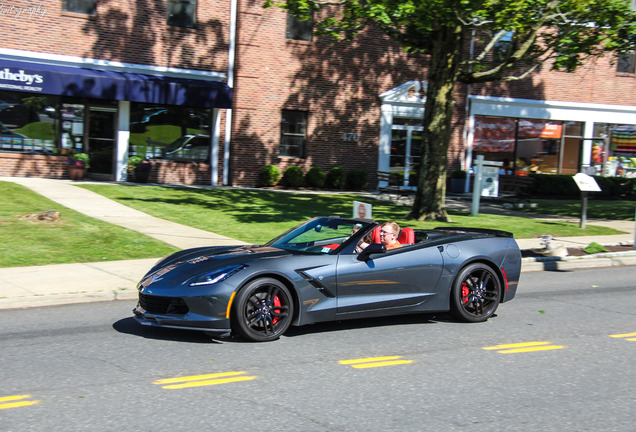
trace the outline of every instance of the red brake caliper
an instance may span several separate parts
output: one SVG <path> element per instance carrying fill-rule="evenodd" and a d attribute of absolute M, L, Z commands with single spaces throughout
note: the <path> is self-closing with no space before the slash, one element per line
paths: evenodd
<path fill-rule="evenodd" d="M 462 294 L 462 301 L 464 304 L 468 302 L 468 297 L 470 293 L 470 290 L 466 283 L 462 283 L 462 288 L 461 286 Z"/>
<path fill-rule="evenodd" d="M 274 306 L 276 307 L 280 307 L 282 305 L 278 296 L 274 296 L 273 301 Z M 272 324 L 276 324 L 280 317 L 276 316 L 274 318 L 273 316 Z M 277 314 L 281 312 L 280 309 L 274 309 L 273 312 Z"/>

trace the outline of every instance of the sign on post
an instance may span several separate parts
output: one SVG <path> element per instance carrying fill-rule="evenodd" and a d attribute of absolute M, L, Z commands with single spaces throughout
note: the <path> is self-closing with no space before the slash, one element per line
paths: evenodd
<path fill-rule="evenodd" d="M 484 160 L 485 163 L 483 167 L 482 178 L 481 196 L 488 197 L 497 197 L 498 195 L 499 166 L 485 165 L 489 162 Z"/>
<path fill-rule="evenodd" d="M 480 203 L 480 196 L 489 196 L 496 197 L 498 194 L 498 181 L 499 167 L 503 165 L 503 162 L 491 161 L 485 161 L 483 155 L 478 155 L 476 160 L 473 161 L 475 173 L 473 188 L 471 215 L 477 217 Z"/>
<path fill-rule="evenodd" d="M 367 203 L 357 201 L 353 201 L 353 217 L 355 218 L 372 219 L 372 205 Z"/>
<path fill-rule="evenodd" d="M 582 173 L 577 173 L 573 178 L 581 192 L 581 209 L 580 228 L 585 230 L 587 215 L 587 194 L 590 192 L 600 192 L 601 190 L 599 186 L 594 178 L 586 174 Z"/>

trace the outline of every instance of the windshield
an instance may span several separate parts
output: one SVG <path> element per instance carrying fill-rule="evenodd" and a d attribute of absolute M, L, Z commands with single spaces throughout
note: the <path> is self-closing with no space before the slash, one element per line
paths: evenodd
<path fill-rule="evenodd" d="M 333 252 L 341 246 L 349 243 L 349 238 L 356 242 L 368 229 L 373 223 L 356 220 L 324 217 L 326 218 L 316 218 L 294 228 L 268 243 L 267 246 L 279 248 L 287 250 L 308 252 L 321 254 Z"/>

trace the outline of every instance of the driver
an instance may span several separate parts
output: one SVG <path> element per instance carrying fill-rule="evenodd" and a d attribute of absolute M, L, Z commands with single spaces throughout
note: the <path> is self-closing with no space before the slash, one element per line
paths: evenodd
<path fill-rule="evenodd" d="M 397 239 L 400 229 L 399 225 L 392 221 L 390 221 L 383 224 L 380 231 L 380 239 L 381 243 L 385 245 L 387 250 L 390 250 L 402 247 L 401 243 Z"/>
<path fill-rule="evenodd" d="M 403 246 L 397 239 L 400 229 L 399 225 L 393 221 L 389 221 L 384 223 L 381 227 L 380 232 L 380 242 L 385 245 L 387 250 L 390 250 L 402 247 Z M 355 250 L 356 254 L 360 252 L 370 244 L 373 241 L 369 238 L 372 233 L 369 233 L 358 245 Z"/>

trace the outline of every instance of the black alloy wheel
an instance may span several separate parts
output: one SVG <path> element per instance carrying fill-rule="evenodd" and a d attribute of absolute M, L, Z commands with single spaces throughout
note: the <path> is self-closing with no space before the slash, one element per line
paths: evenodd
<path fill-rule="evenodd" d="M 287 287 L 278 280 L 271 278 L 262 278 L 253 281 L 239 291 L 235 300 L 234 313 L 232 314 L 233 330 L 247 340 L 258 342 L 277 340 L 290 326 L 293 315 L 293 300 Z"/>
<path fill-rule="evenodd" d="M 474 263 L 463 268 L 459 273 L 454 284 L 451 295 L 451 313 L 457 319 L 467 322 L 482 322 L 493 316 L 499 304 L 501 296 L 501 283 L 495 271 L 490 267 L 481 263 Z"/>

